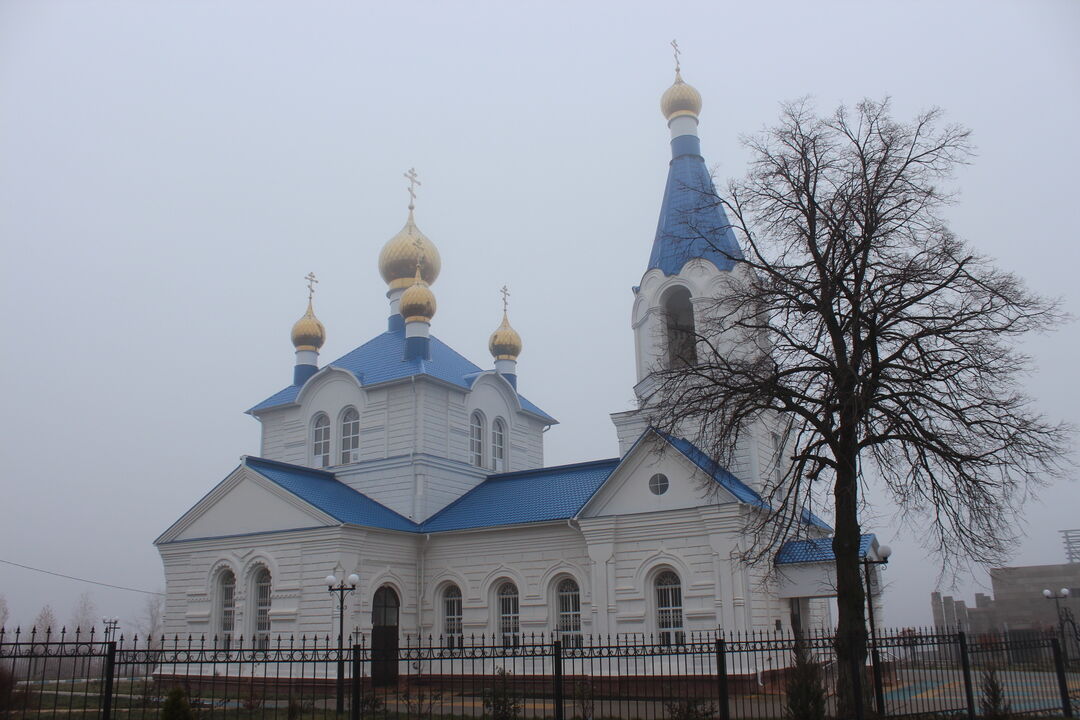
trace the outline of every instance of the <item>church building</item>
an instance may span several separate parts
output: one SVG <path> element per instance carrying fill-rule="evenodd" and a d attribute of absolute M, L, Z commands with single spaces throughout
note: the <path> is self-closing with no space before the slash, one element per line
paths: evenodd
<path fill-rule="evenodd" d="M 327 584 L 357 581 L 344 606 L 345 631 L 432 635 L 456 645 L 473 635 L 493 635 L 511 645 L 529 633 L 557 633 L 571 644 L 590 634 L 636 634 L 675 644 L 694 631 L 741 631 L 830 625 L 831 528 L 812 515 L 803 539 L 786 544 L 777 559 L 781 574 L 738 563 L 747 517 L 768 509 L 760 489 L 784 455 L 766 422 L 748 430 L 731 467 L 722 467 L 688 440 L 656 432 L 638 409 L 611 414 L 620 456 L 561 466 L 544 466 L 544 437 L 557 420 L 517 391 L 517 364 L 524 345 L 506 313 L 490 337 L 491 359 L 478 366 L 431 333 L 441 261 L 436 245 L 419 229 L 411 200 L 404 227 L 384 245 L 377 261 L 390 298 L 387 329 L 343 356 L 320 366 L 319 352 L 327 336 L 310 301 L 291 331 L 296 358 L 292 381 L 247 411 L 261 424 L 261 445 L 156 540 L 166 576 L 165 633 L 267 642 L 272 636 L 337 635 L 338 600 Z M 696 357 L 695 330 L 740 264 L 742 253 L 721 207 L 701 200 L 715 194 L 697 137 L 702 96 L 676 72 L 674 84 L 662 95 L 661 108 L 671 132 L 672 158 L 651 255 L 632 297 L 638 398 L 646 396 L 654 369 Z M 876 552 L 874 536 L 865 536 L 864 553 Z"/>

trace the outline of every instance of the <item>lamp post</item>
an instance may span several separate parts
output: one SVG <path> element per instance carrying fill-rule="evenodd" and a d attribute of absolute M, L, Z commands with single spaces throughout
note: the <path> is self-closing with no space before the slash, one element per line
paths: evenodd
<path fill-rule="evenodd" d="M 880 545 L 877 552 L 879 559 L 873 560 L 864 557 L 861 561 L 864 569 L 868 613 L 871 641 L 871 657 L 873 670 L 876 705 L 880 716 L 885 717 L 885 706 L 883 686 L 879 663 L 879 656 L 873 605 L 873 592 L 872 588 L 870 566 L 875 565 L 886 566 L 891 555 L 891 548 L 886 545 Z"/>
<path fill-rule="evenodd" d="M 336 696 L 336 712 L 340 714 L 344 713 L 344 608 L 346 596 L 354 591 L 359 581 L 358 575 L 354 573 L 349 575 L 346 579 L 340 581 L 332 572 L 325 579 L 328 586 L 328 592 L 337 595 L 339 607 L 339 627 Z"/>
<path fill-rule="evenodd" d="M 1062 651 L 1067 663 L 1067 645 L 1065 631 L 1065 617 L 1062 611 L 1061 600 L 1067 600 L 1070 596 L 1070 590 L 1067 588 L 1062 588 L 1056 593 L 1049 589 L 1044 589 L 1042 594 L 1045 598 L 1054 600 L 1059 629 L 1059 633 Z"/>

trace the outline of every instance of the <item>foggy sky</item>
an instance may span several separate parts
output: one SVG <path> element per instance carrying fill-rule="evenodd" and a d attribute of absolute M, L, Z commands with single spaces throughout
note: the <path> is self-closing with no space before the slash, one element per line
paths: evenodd
<path fill-rule="evenodd" d="M 704 95 L 699 134 L 719 186 L 744 172 L 747 155 L 738 138 L 776 121 L 780 102 L 811 95 L 821 110 L 891 95 L 896 116 L 905 120 L 934 105 L 973 130 L 978 156 L 955 180 L 959 202 L 948 211 L 954 231 L 1078 315 L 1076 214 L 1080 160 L 1080 5 L 1074 2 L 548 3 L 56 2 L 0 1 L 0 290 L 4 351 L 0 376 L 0 559 L 135 588 L 162 590 L 164 578 L 152 540 L 234 468 L 241 454 L 258 454 L 259 425 L 243 411 L 292 381 L 291 324 L 304 312 L 306 272 L 320 276 L 314 308 L 329 332 L 320 360 L 328 363 L 385 329 L 387 305 L 375 262 L 380 248 L 404 224 L 407 198 L 402 172 L 415 165 L 421 177 L 416 220 L 443 256 L 432 332 L 484 368 L 491 365 L 486 339 L 500 320 L 499 286 L 511 285 L 511 320 L 525 342 L 519 366 L 521 392 L 562 422 L 545 436 L 548 465 L 615 456 L 618 442 L 607 414 L 631 407 L 634 378 L 630 291 L 646 269 L 669 159 L 668 132 L 657 102 L 673 79 L 669 40 L 679 38 L 684 77 Z M 886 624 L 927 624 L 936 564 L 918 545 L 919 529 L 899 530 L 890 507 L 879 507 L 867 527 L 893 546 Z M 46 601 L 66 623 L 78 593 L 90 590 L 102 614 L 118 615 L 132 627 L 142 596 L 68 581 L 0 564 L 0 587 L 16 623 L 28 624 Z M 1080 330 L 1075 322 L 1026 346 L 1037 367 L 1028 387 L 1048 416 L 1080 424 L 1080 391 L 1075 376 Z M 1064 562 L 1057 530 L 1080 525 L 1080 486 L 1049 487 L 1028 505 L 1026 539 L 1015 552 L 1017 563 Z M 967 600 L 987 577 L 980 572 L 957 588 Z"/>

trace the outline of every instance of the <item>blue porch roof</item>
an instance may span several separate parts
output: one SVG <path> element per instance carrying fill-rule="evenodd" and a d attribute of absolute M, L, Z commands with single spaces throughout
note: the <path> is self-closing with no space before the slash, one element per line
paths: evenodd
<path fill-rule="evenodd" d="M 468 389 L 483 370 L 434 336 L 430 338 L 430 359 L 405 359 L 404 347 L 405 337 L 402 328 L 382 333 L 333 362 L 328 366 L 346 370 L 354 374 L 363 386 L 402 379 L 417 375 L 426 375 Z M 252 413 L 294 402 L 302 386 L 290 385 L 254 406 L 247 412 Z M 518 398 L 523 410 L 555 423 L 555 419 L 519 394 Z"/>
<path fill-rule="evenodd" d="M 775 559 L 775 564 L 790 564 L 820 562 L 832 562 L 836 560 L 832 545 L 833 537 L 825 537 L 788 541 L 782 546 Z M 866 557 L 876 537 L 874 534 L 865 534 L 860 537 L 859 557 Z"/>

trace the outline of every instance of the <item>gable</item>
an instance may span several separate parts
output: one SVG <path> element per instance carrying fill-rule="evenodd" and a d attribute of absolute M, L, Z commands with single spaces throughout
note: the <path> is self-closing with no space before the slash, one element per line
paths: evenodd
<path fill-rule="evenodd" d="M 167 542 L 307 528 L 338 524 L 334 519 L 248 469 L 242 466 L 223 481 L 159 538 L 158 542 Z"/>
<path fill-rule="evenodd" d="M 671 448 L 659 453 L 655 438 L 647 438 L 633 448 L 603 486 L 582 510 L 580 517 L 596 517 L 669 511 L 736 502 L 734 497 L 713 483 L 712 479 L 681 453 Z M 652 492 L 649 485 L 651 477 L 659 474 L 667 478 L 667 490 L 658 495 Z"/>

